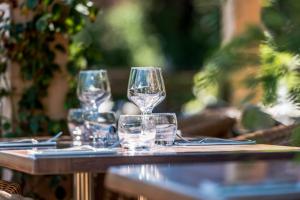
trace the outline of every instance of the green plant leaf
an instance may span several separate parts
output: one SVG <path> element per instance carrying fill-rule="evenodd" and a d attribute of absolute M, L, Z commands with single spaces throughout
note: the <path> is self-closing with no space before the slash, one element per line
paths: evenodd
<path fill-rule="evenodd" d="M 47 29 L 48 25 L 48 20 L 50 19 L 51 15 L 52 14 L 45 14 L 43 15 L 37 20 L 36 25 L 36 29 L 41 32 L 45 31 Z"/>
<path fill-rule="evenodd" d="M 258 106 L 253 105 L 249 105 L 243 110 L 241 122 L 244 128 L 249 130 L 252 131 L 260 130 L 270 128 L 276 125 L 277 123 L 270 115 L 262 111 Z"/>
<path fill-rule="evenodd" d="M 54 1 L 52 0 L 43 0 L 43 2 L 45 5 L 49 5 Z"/>
<path fill-rule="evenodd" d="M 4 63 L 0 63 L 0 73 L 4 73 L 6 71 L 7 65 L 7 64 L 3 62 Z"/>
<path fill-rule="evenodd" d="M 7 131 L 8 130 L 11 128 L 11 124 L 9 122 L 5 122 L 2 127 L 3 127 L 3 129 Z"/>
<path fill-rule="evenodd" d="M 68 5 L 69 5 L 73 4 L 75 0 L 63 0 L 64 3 Z"/>
<path fill-rule="evenodd" d="M 38 119 L 34 118 L 31 118 L 30 123 L 30 128 L 33 134 L 36 135 L 38 132 L 39 127 L 39 123 Z"/>
<path fill-rule="evenodd" d="M 59 4 L 57 3 L 53 5 L 52 12 L 52 19 L 54 20 L 58 20 L 60 18 L 62 11 L 62 6 Z"/>
<path fill-rule="evenodd" d="M 292 138 L 292 145 L 295 146 L 300 146 L 300 125 L 296 126 L 292 131 L 291 140 Z"/>
<path fill-rule="evenodd" d="M 34 9 L 38 4 L 38 0 L 27 0 L 26 5 L 29 9 Z"/>
<path fill-rule="evenodd" d="M 0 43 L 5 45 L 0 45 L 0 54 L 13 60 L 20 66 L 21 72 L 20 77 L 31 82 L 30 86 L 25 86 L 24 91 L 18 104 L 18 110 L 16 110 L 16 120 L 14 124 L 6 123 L 2 116 L 2 131 L 5 130 L 5 136 L 13 137 L 22 136 L 26 136 L 49 133 L 53 134 L 61 130 L 67 131 L 67 125 L 65 120 L 53 121 L 45 115 L 45 109 L 42 103 L 42 99 L 48 96 L 48 87 L 52 80 L 54 72 L 60 70 L 59 66 L 56 63 L 56 55 L 57 51 L 64 53 L 69 52 L 69 47 L 73 42 L 71 37 L 85 25 L 84 16 L 75 11 L 75 7 L 80 3 L 86 5 L 87 0 L 24 0 L 21 6 L 25 11 L 34 12 L 34 17 L 25 24 L 16 24 L 10 23 L 4 24 L 4 19 L 0 18 L 0 20 L 3 24 L 0 28 Z M 83 59 L 86 48 L 82 47 L 77 55 L 72 55 L 70 60 L 76 64 L 72 68 L 75 76 L 78 72 L 79 68 L 76 62 L 86 64 Z M 79 105 L 79 101 L 74 97 L 77 88 L 74 86 L 72 92 L 68 96 L 66 104 L 73 107 Z M 56 33 L 58 32 L 70 42 L 67 45 L 57 44 L 57 40 Z M 0 97 L 9 95 L 15 92 L 0 87 Z M 6 72 L 6 63 L 0 62 L 0 74 Z M 9 37 L 5 37 L 4 30 L 10 32 Z M 56 44 L 53 49 L 53 44 Z"/>

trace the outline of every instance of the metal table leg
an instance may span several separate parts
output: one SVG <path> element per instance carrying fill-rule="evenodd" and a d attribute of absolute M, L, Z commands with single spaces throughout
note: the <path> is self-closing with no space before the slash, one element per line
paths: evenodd
<path fill-rule="evenodd" d="M 74 183 L 73 188 L 74 186 L 73 197 L 74 195 L 73 199 L 76 200 L 92 200 L 93 198 L 93 180 L 92 173 L 87 173 L 89 172 L 84 173 L 78 172 L 79 173 L 74 173 L 73 179 Z"/>

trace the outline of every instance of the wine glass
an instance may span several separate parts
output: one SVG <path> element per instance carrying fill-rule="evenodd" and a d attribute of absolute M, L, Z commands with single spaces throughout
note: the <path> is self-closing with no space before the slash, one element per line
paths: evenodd
<path fill-rule="evenodd" d="M 100 104 L 110 98 L 111 94 L 110 84 L 106 70 L 87 70 L 85 71 L 80 71 L 78 78 L 77 95 L 82 104 L 85 109 L 90 109 L 97 110 Z"/>
<path fill-rule="evenodd" d="M 141 111 L 143 115 L 152 113 L 153 108 L 157 105 L 163 100 L 164 100 L 166 95 L 165 88 L 163 80 L 161 68 L 155 67 L 132 67 L 131 70 L 129 79 L 127 95 L 130 100 L 138 106 Z"/>

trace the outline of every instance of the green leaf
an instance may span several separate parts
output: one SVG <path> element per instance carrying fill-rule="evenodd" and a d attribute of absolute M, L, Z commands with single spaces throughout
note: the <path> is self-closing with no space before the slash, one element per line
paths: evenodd
<path fill-rule="evenodd" d="M 26 5 L 29 9 L 33 9 L 37 6 L 38 2 L 38 0 L 27 0 Z"/>
<path fill-rule="evenodd" d="M 249 130 L 252 131 L 261 130 L 265 129 L 270 128 L 276 125 L 277 123 L 270 115 L 264 112 L 257 106 L 252 105 L 248 105 L 244 110 L 242 114 L 242 117 L 241 122 L 244 128 Z"/>
<path fill-rule="evenodd" d="M 39 127 L 38 121 L 34 119 L 33 118 L 30 122 L 30 128 L 33 134 L 36 135 L 38 131 Z"/>
<path fill-rule="evenodd" d="M 7 131 L 8 130 L 11 128 L 11 124 L 9 122 L 5 122 L 3 125 L 3 129 Z"/>
<path fill-rule="evenodd" d="M 65 21 L 65 23 L 67 26 L 72 27 L 74 24 L 74 22 L 72 18 L 68 17 Z"/>
<path fill-rule="evenodd" d="M 68 5 L 69 5 L 73 4 L 74 0 L 63 0 L 64 3 Z"/>
<path fill-rule="evenodd" d="M 20 112 L 19 115 L 19 120 L 22 121 L 26 121 L 28 117 L 29 117 L 27 112 Z"/>
<path fill-rule="evenodd" d="M 44 14 L 46 15 L 42 15 L 37 21 L 36 24 L 36 28 L 37 30 L 42 32 L 46 30 L 48 26 L 48 21 L 51 16 L 51 14 Z"/>
<path fill-rule="evenodd" d="M 57 3 L 53 5 L 52 12 L 52 19 L 54 20 L 58 20 L 60 18 L 62 11 L 62 6 L 59 4 Z"/>
<path fill-rule="evenodd" d="M 18 136 L 16 133 L 9 132 L 4 134 L 4 138 L 14 138 Z"/>
<path fill-rule="evenodd" d="M 300 127 L 299 125 L 297 126 L 292 130 L 292 134 L 291 136 L 292 140 L 292 144 L 290 145 L 296 146 L 300 146 Z"/>
<path fill-rule="evenodd" d="M 5 62 L 1 63 L 0 64 L 0 73 L 4 73 L 6 70 L 7 66 Z"/>
<path fill-rule="evenodd" d="M 54 0 L 43 0 L 43 2 L 46 6 L 51 4 L 53 1 Z"/>

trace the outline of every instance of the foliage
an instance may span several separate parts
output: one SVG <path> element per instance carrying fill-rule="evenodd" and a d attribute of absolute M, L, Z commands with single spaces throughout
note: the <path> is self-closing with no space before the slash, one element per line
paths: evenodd
<path fill-rule="evenodd" d="M 68 54 L 70 60 L 67 69 L 69 75 L 70 87 L 70 91 L 67 97 L 66 104 L 67 108 L 78 104 L 73 90 L 76 86 L 75 77 L 79 70 L 86 67 L 83 57 L 84 47 L 80 47 L 71 39 L 74 35 L 83 29 L 85 20 L 94 21 L 97 13 L 97 10 L 89 0 L 65 0 L 61 1 L 53 0 L 26 0 L 21 4 L 17 1 L 8 0 L 6 1 L 0 1 L 8 3 L 12 9 L 21 11 L 22 17 L 27 20 L 24 22 L 11 21 L 2 15 L 0 21 L 0 98 L 10 98 L 12 101 L 18 95 L 14 88 L 10 88 L 6 78 L 5 73 L 10 64 L 19 65 L 21 77 L 24 83 L 24 90 L 18 102 L 17 110 L 13 106 L 13 119 L 12 123 L 1 114 L 1 132 L 4 131 L 6 137 L 27 136 L 32 135 L 53 134 L 66 129 L 66 122 L 63 120 L 51 120 L 45 113 L 45 109 L 42 102 L 47 95 L 48 88 L 52 81 L 55 73 L 61 72 L 62 68 L 57 63 L 57 54 Z M 55 194 L 58 199 L 62 199 L 65 195 L 65 190 L 59 185 L 63 176 L 55 176 L 50 178 L 51 184 L 51 189 L 55 189 Z M 28 176 L 15 173 L 14 178 L 24 179 L 28 180 Z M 68 41 L 68 45 L 61 43 L 59 38 L 63 38 L 63 41 Z M 38 194 L 30 194 L 36 199 L 40 198 Z M 46 178 L 42 178 L 44 183 Z"/>
<path fill-rule="evenodd" d="M 138 65 L 153 65 L 164 66 L 170 69 L 197 69 L 202 66 L 203 60 L 209 56 L 220 44 L 220 0 L 207 1 L 203 0 L 189 0 L 183 1 L 179 0 L 169 1 L 152 0 L 146 1 L 129 0 L 125 1 L 119 1 L 115 4 L 103 7 L 97 16 L 95 25 L 87 22 L 85 28 L 73 38 L 90 50 L 85 55 L 90 66 L 99 65 L 119 67 Z"/>
<path fill-rule="evenodd" d="M 230 91 L 227 90 L 229 86 L 229 82 L 231 78 L 232 73 L 242 68 L 247 65 L 249 65 L 252 67 L 256 67 L 259 60 L 259 56 L 255 53 L 251 53 L 251 48 L 255 47 L 264 37 L 263 33 L 259 28 L 255 27 L 251 27 L 248 31 L 241 35 L 235 38 L 229 43 L 222 47 L 217 51 L 205 62 L 204 69 L 197 73 L 194 77 L 194 88 L 193 90 L 195 95 L 200 101 L 206 99 L 202 99 L 204 95 L 211 95 L 216 97 L 216 101 L 212 102 L 208 99 L 209 100 L 201 104 L 206 105 L 210 103 L 216 103 L 217 99 L 223 101 L 230 101 Z M 246 81 L 245 79 L 245 84 L 252 85 L 257 81 L 253 79 L 249 79 Z"/>
<path fill-rule="evenodd" d="M 270 128 L 278 124 L 277 123 L 269 114 L 268 114 L 263 111 L 260 107 L 252 105 L 247 105 L 244 110 L 241 117 L 241 123 L 243 127 L 244 128 L 248 130 L 253 131 Z"/>
<path fill-rule="evenodd" d="M 298 55 L 294 55 L 288 52 L 280 52 L 273 47 L 269 44 L 261 44 L 260 47 L 261 67 L 258 79 L 262 84 L 263 90 L 263 97 L 262 102 L 266 105 L 271 105 L 277 103 L 278 97 L 278 88 L 284 85 L 288 88 L 289 92 L 290 100 L 299 105 L 299 95 L 298 91 L 300 82 L 298 70 L 300 62 Z"/>
<path fill-rule="evenodd" d="M 25 17 L 29 19 L 25 22 L 8 21 L 7 19 L 1 19 L 2 25 L 0 38 L 2 56 L 6 59 L 1 59 L 1 73 L 3 74 L 7 67 L 7 60 L 17 64 L 20 68 L 21 72 L 21 77 L 27 84 L 18 105 L 18 110 L 15 110 L 13 122 L 13 126 L 9 128 L 8 136 L 18 136 L 44 134 L 48 132 L 52 134 L 60 130 L 65 130 L 66 123 L 63 121 L 52 120 L 45 114 L 42 99 L 47 96 L 47 89 L 52 81 L 54 73 L 62 71 L 56 62 L 56 56 L 58 52 L 65 54 L 69 52 L 68 46 L 58 42 L 57 37 L 64 37 L 65 40 L 69 40 L 70 45 L 74 45 L 71 39 L 72 36 L 82 29 L 86 18 L 94 21 L 97 11 L 89 0 L 67 0 L 63 1 L 45 0 L 26 0 L 21 5 L 17 2 L 7 1 L 15 9 L 20 9 Z M 79 68 L 73 56 L 73 65 L 68 67 L 68 72 L 72 75 L 76 74 Z M 14 90 L 9 92 L 2 89 L 1 98 L 8 95 L 12 98 L 16 95 Z M 71 84 L 74 85 L 73 81 L 71 77 Z M 5 128 L 3 124 L 2 130 Z"/>
<path fill-rule="evenodd" d="M 262 95 L 260 101 L 266 106 L 273 106 L 281 104 L 292 104 L 299 107 L 300 103 L 300 83 L 299 68 L 300 64 L 299 53 L 300 45 L 295 38 L 300 35 L 299 5 L 298 1 L 292 0 L 275 0 L 271 1 L 265 1 L 265 6 L 262 13 L 265 27 L 251 28 L 221 48 L 208 59 L 203 70 L 196 74 L 194 80 L 194 91 L 198 99 L 203 100 L 202 96 L 204 92 L 216 97 L 216 99 L 226 101 L 230 104 L 230 94 L 224 94 L 223 89 L 231 86 L 227 84 L 234 72 L 249 66 L 256 68 L 257 73 L 255 77 L 248 77 L 243 81 L 249 88 L 253 88 L 253 91 L 257 91 L 257 88 L 262 88 Z M 260 121 L 272 121 L 267 114 L 262 111 L 256 116 L 258 120 L 255 121 L 253 117 L 246 119 L 244 114 L 242 121 L 249 130 L 254 130 L 264 128 Z M 253 44 L 257 46 L 260 51 L 256 54 L 251 54 L 251 49 Z M 247 116 L 252 116 L 253 112 L 258 113 L 256 109 L 250 108 Z M 241 101 L 244 103 L 249 101 L 250 95 L 245 97 L 245 101 Z M 273 124 L 273 122 L 265 122 L 264 125 Z M 204 107 L 210 102 L 202 102 Z M 261 120 L 263 118 L 268 120 Z"/>
<path fill-rule="evenodd" d="M 289 52 L 293 54 L 300 54 L 300 43 L 299 39 L 300 31 L 300 20 L 299 15 L 300 5 L 298 0 L 268 0 L 265 2 L 268 2 L 262 11 L 262 20 L 268 31 L 271 35 L 273 39 L 274 44 L 279 52 Z"/>
<path fill-rule="evenodd" d="M 76 56 L 79 62 L 84 63 L 88 66 L 97 66 L 115 68 L 126 68 L 137 65 L 157 65 L 163 67 L 168 73 L 166 84 L 170 86 L 170 91 L 174 88 L 175 92 L 168 92 L 166 101 L 159 105 L 156 109 L 167 109 L 174 112 L 180 112 L 182 104 L 192 98 L 192 93 L 191 89 L 183 89 L 179 91 L 175 88 L 182 86 L 187 88 L 191 88 L 192 82 L 191 75 L 181 83 L 178 77 L 182 71 L 199 69 L 203 64 L 204 59 L 220 46 L 221 6 L 221 0 L 215 0 L 208 1 L 204 0 L 173 0 L 171 5 L 169 1 L 151 0 L 146 1 L 130 0 L 120 1 L 113 4 L 103 5 L 97 15 L 94 23 L 87 21 L 83 30 L 73 37 L 74 41 L 85 49 L 82 53 L 83 58 Z M 121 99 L 127 100 L 126 94 L 117 92 L 113 89 L 114 100 Z M 80 49 L 77 44 L 75 49 Z M 192 71 L 186 73 L 195 73 Z"/>
<path fill-rule="evenodd" d="M 233 40 L 214 53 L 206 63 L 203 71 L 200 71 L 195 77 L 195 95 L 199 94 L 210 85 L 222 85 L 226 79 L 231 79 L 230 75 L 235 71 L 247 66 L 259 67 L 257 76 L 244 81 L 250 87 L 262 87 L 263 91 L 262 102 L 266 105 L 271 105 L 277 103 L 278 97 L 277 97 L 279 86 L 285 84 L 289 91 L 289 99 L 298 105 L 300 99 L 298 91 L 300 91 L 299 84 L 299 59 L 298 54 L 299 45 L 293 39 L 293 35 L 297 35 L 300 31 L 298 23 L 300 23 L 297 13 L 298 4 L 297 1 L 289 0 L 288 2 L 279 0 L 272 1 L 264 8 L 263 15 L 263 19 L 268 29 L 263 31 L 260 27 L 250 29 Z M 253 44 L 257 46 L 259 43 L 259 53 L 255 55 L 244 49 L 250 49 Z M 220 99 L 229 100 L 223 93 L 220 97 L 220 88 L 216 94 Z M 216 93 L 214 90 L 210 93 Z"/>
<path fill-rule="evenodd" d="M 7 65 L 7 59 L 20 66 L 22 78 L 26 81 L 25 91 L 19 102 L 18 109 L 14 108 L 14 117 L 12 125 L 2 116 L 2 128 L 9 137 L 32 134 L 36 135 L 48 132 L 52 134 L 61 129 L 66 129 L 66 122 L 52 120 L 44 114 L 42 99 L 47 96 L 47 89 L 52 80 L 54 73 L 62 71 L 55 61 L 58 52 L 67 53 L 70 61 L 67 66 L 70 88 L 65 104 L 66 108 L 78 105 L 78 101 L 74 98 L 76 83 L 75 77 L 79 69 L 99 67 L 99 65 L 112 66 L 130 66 L 134 64 L 152 64 L 175 67 L 195 67 L 202 64 L 204 58 L 220 45 L 220 0 L 215 0 L 208 2 L 201 0 L 183 2 L 176 0 L 171 5 L 165 2 L 156 0 L 146 1 L 121 1 L 115 4 L 105 4 L 99 13 L 89 0 L 26 0 L 20 5 L 17 0 L 0 0 L 0 2 L 7 2 L 15 9 L 20 9 L 26 21 L 21 23 L 11 22 L 5 19 L 1 19 L 1 38 L 0 52 L 4 59 L 0 59 L 0 73 L 5 72 Z M 5 76 L 1 76 L 0 96 L 4 97 L 15 98 L 15 91 L 7 89 L 9 85 L 1 83 L 6 81 Z M 57 43 L 57 37 L 63 37 L 70 42 L 66 45 Z"/>
<path fill-rule="evenodd" d="M 219 48 L 221 41 L 221 5 L 222 1 L 218 0 L 212 0 L 208 1 L 202 0 L 188 0 L 184 1 L 178 0 L 173 1 L 171 5 L 169 1 L 152 0 L 148 2 L 145 9 L 147 19 L 149 24 L 148 31 L 157 37 L 161 46 L 162 52 L 166 60 L 165 64 L 178 69 L 182 68 L 187 69 L 197 69 L 202 66 L 205 59 L 210 56 L 213 52 Z"/>

